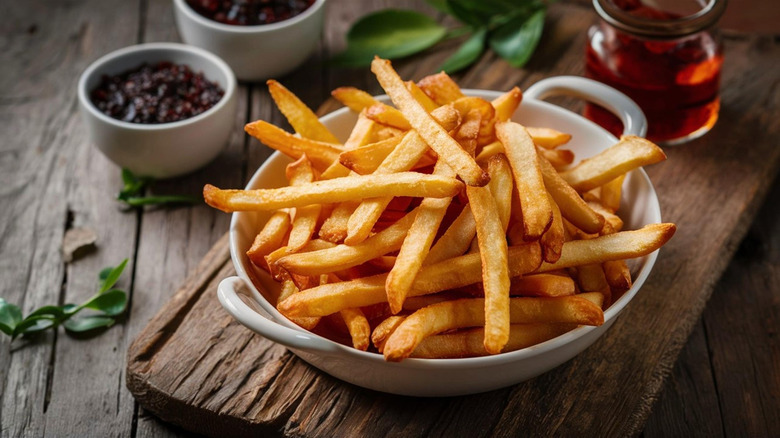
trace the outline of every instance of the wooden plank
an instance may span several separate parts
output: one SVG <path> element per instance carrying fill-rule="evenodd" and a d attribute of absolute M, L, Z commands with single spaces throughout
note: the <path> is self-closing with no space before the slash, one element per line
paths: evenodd
<path fill-rule="evenodd" d="M 257 336 L 247 338 L 221 310 L 206 312 L 217 303 L 213 295 L 203 294 L 188 313 L 173 318 L 180 323 L 168 344 L 137 364 L 130 355 L 131 390 L 164 419 L 212 435 L 220 423 L 219 433 L 309 436 L 416 435 L 458 433 L 481 435 L 526 433 L 605 436 L 638 434 L 681 348 L 698 319 L 719 273 L 724 269 L 780 163 L 780 153 L 772 141 L 780 128 L 770 115 L 778 112 L 776 80 L 771 65 L 780 53 L 779 45 L 770 38 L 743 38 L 726 41 L 732 61 L 724 67 L 723 121 L 711 134 L 684 147 L 668 150 L 670 160 L 650 170 L 660 196 L 665 220 L 677 222 L 681 230 L 662 252 L 653 274 L 637 298 L 605 336 L 574 360 L 536 379 L 506 389 L 468 397 L 423 400 L 383 395 L 346 385 L 313 370 L 288 353 L 281 353 Z M 526 84 L 552 74 L 581 74 L 585 30 L 594 17 L 588 8 L 557 4 L 551 11 L 540 58 L 534 57 L 526 74 L 488 56 L 461 80 L 465 87 L 506 89 L 516 81 Z M 417 70 L 405 63 L 397 63 L 403 74 Z M 196 333 L 206 341 L 197 347 L 189 333 Z M 743 138 L 751 138 L 751 149 L 740 147 Z M 195 348 L 197 357 L 184 357 Z"/>
<path fill-rule="evenodd" d="M 84 205 L 87 200 L 102 203 L 107 210 L 113 203 L 103 201 L 101 189 L 87 184 L 111 180 L 111 174 L 88 166 L 110 168 L 84 138 L 77 110 L 75 91 L 79 73 L 97 56 L 135 41 L 137 22 L 137 3 L 108 4 L 98 1 L 73 3 L 31 1 L 4 5 L 2 19 L 4 49 L 0 57 L 3 67 L 0 80 L 3 96 L 0 108 L 3 136 L 0 176 L 2 191 L 0 258 L 4 274 L 0 282 L 0 296 L 21 304 L 25 313 L 43 305 L 80 297 L 88 277 L 79 278 L 88 271 L 93 280 L 96 273 L 89 269 L 96 257 L 77 263 L 66 273 L 60 253 L 60 244 L 66 228 L 74 224 L 95 226 L 93 220 L 106 218 Z M 61 399 L 71 407 L 84 391 L 56 398 L 52 392 L 58 362 L 66 353 L 65 344 L 78 345 L 78 341 L 61 334 L 48 333 L 30 342 L 18 341 L 12 353 L 7 339 L 0 340 L 0 367 L 3 384 L 0 408 L 3 436 L 42 435 L 47 425 L 46 410 L 57 410 Z M 112 239 L 110 229 L 103 229 L 98 232 L 100 248 L 116 249 L 120 239 Z M 72 350 L 72 356 L 81 355 L 82 362 L 72 371 L 93 372 L 97 369 L 84 365 L 84 351 Z M 101 378 L 98 370 L 98 381 L 117 388 L 120 383 L 116 376 Z M 116 348 L 113 361 L 120 362 L 125 354 Z M 103 18 L 116 15 L 124 17 L 120 22 L 109 22 Z M 109 339 L 97 343 L 104 352 Z M 131 226 L 129 232 L 132 240 L 135 228 Z M 77 379 L 82 386 L 86 374 Z M 121 335 L 121 328 L 109 336 Z M 111 33 L 112 39 L 101 37 Z"/>

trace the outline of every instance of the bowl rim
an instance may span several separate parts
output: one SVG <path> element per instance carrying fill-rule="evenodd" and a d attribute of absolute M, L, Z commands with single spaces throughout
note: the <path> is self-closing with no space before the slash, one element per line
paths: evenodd
<path fill-rule="evenodd" d="M 617 317 L 633 299 L 641 288 L 652 270 L 658 256 L 660 249 L 644 256 L 645 266 L 634 280 L 630 289 L 626 292 L 604 312 L 604 323 L 600 326 L 580 326 L 575 329 L 548 340 L 532 346 L 499 354 L 473 357 L 432 359 L 424 358 L 408 358 L 398 362 L 387 362 L 383 355 L 372 352 L 358 350 L 350 346 L 344 345 L 299 327 L 281 314 L 260 292 L 258 286 L 251 280 L 257 274 L 246 272 L 253 267 L 244 265 L 238 246 L 240 211 L 232 214 L 229 231 L 229 242 L 232 263 L 237 274 L 243 281 L 257 303 L 269 315 L 272 322 L 290 328 L 300 331 L 303 335 L 327 342 L 333 349 L 332 353 L 307 352 L 318 355 L 334 354 L 338 355 L 345 354 L 360 360 L 366 360 L 376 364 L 404 369 L 470 369 L 495 366 L 530 359 L 566 346 L 596 330 L 609 328 Z M 539 105 L 545 109 L 566 117 L 578 117 L 580 121 L 607 134 L 615 143 L 619 140 L 600 126 L 580 115 L 559 106 L 538 99 L 523 99 L 523 105 Z M 651 180 L 642 168 L 631 170 L 632 177 L 641 179 L 649 188 L 649 202 L 658 212 L 661 221 L 661 212 L 657 194 Z M 279 159 L 284 158 L 281 152 L 276 151 L 257 169 L 246 185 L 250 189 L 262 174 Z M 491 90 L 471 89 L 461 89 L 465 95 L 492 98 L 500 96 L 501 92 Z M 319 118 L 324 123 L 352 110 L 344 106 Z M 388 95 L 376 95 L 376 99 L 383 102 L 389 101 Z M 255 310 L 253 317 L 268 318 Z M 280 344 L 295 352 L 299 349 Z"/>
<path fill-rule="evenodd" d="M 274 23 L 254 25 L 231 25 L 218 22 L 203 16 L 198 13 L 184 0 L 174 0 L 175 6 L 191 20 L 196 22 L 202 26 L 215 30 L 238 34 L 260 34 L 293 26 L 313 15 L 323 6 L 326 0 L 315 0 L 313 4 L 300 14 L 285 20 Z"/>
<path fill-rule="evenodd" d="M 207 118 L 216 113 L 226 106 L 236 92 L 237 80 L 231 68 L 220 58 L 212 53 L 194 46 L 178 43 L 167 43 L 147 43 L 129 46 L 107 53 L 90 64 L 82 73 L 78 82 L 78 98 L 82 105 L 94 117 L 113 126 L 133 130 L 153 132 L 188 126 Z M 101 68 L 116 60 L 129 55 L 142 52 L 165 52 L 172 51 L 185 52 L 202 58 L 206 61 L 211 63 L 224 73 L 227 82 L 224 86 L 224 94 L 216 104 L 207 110 L 193 117 L 173 122 L 150 124 L 132 123 L 113 118 L 100 111 L 91 100 L 87 88 L 87 82 L 95 76 Z"/>

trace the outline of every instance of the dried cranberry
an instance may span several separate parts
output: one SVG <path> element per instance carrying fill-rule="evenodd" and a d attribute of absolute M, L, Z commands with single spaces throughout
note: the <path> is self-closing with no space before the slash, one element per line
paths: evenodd
<path fill-rule="evenodd" d="M 186 65 L 178 65 L 168 62 L 161 62 L 153 66 L 146 63 L 133 70 L 113 76 L 103 76 L 100 84 L 91 94 L 91 100 L 100 111 L 113 118 L 128 122 L 146 124 L 169 123 L 193 117 L 204 112 L 216 104 L 225 93 L 219 85 L 206 79 L 201 72 L 196 74 Z"/>
<path fill-rule="evenodd" d="M 190 7 L 201 15 L 218 22 L 231 25 L 257 25 L 268 24 L 288 19 L 301 13 L 310 7 L 316 0 L 186 0 Z"/>

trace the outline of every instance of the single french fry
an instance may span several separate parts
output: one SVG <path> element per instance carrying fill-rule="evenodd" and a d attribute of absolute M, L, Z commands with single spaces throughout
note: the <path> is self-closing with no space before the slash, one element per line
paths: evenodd
<path fill-rule="evenodd" d="M 287 249 L 288 252 L 295 252 L 299 250 L 311 239 L 316 227 L 322 207 L 319 203 L 296 208 L 294 217 L 288 238 Z M 314 173 L 310 163 L 305 154 L 300 159 L 288 165 L 286 169 L 286 176 L 291 186 L 299 186 L 308 184 L 314 181 Z"/>
<path fill-rule="evenodd" d="M 412 95 L 423 107 L 426 111 L 431 112 L 438 108 L 440 106 L 432 100 L 415 82 L 410 80 L 403 82 Z"/>
<path fill-rule="evenodd" d="M 462 358 L 488 355 L 483 346 L 484 329 L 480 328 L 461 330 L 451 333 L 432 336 L 423 339 L 411 355 L 414 358 Z M 549 340 L 577 328 L 577 324 L 536 323 L 538 324 L 511 324 L 509 339 L 502 352 L 514 351 L 529 347 Z"/>
<path fill-rule="evenodd" d="M 485 348 L 489 353 L 499 353 L 508 340 L 509 332 L 509 293 L 510 279 L 508 265 L 507 244 L 497 205 L 488 188 L 467 187 L 469 202 L 476 224 L 477 238 L 482 265 L 483 284 L 485 297 L 484 309 L 485 331 Z"/>
<path fill-rule="evenodd" d="M 601 191 L 600 198 L 603 205 L 614 213 L 619 209 L 621 203 L 622 187 L 626 175 L 624 174 L 601 186 Z"/>
<path fill-rule="evenodd" d="M 373 173 L 403 140 L 404 137 L 395 137 L 362 146 L 349 151 L 342 152 L 339 157 L 340 163 L 347 168 L 359 174 L 364 175 Z"/>
<path fill-rule="evenodd" d="M 435 304 L 419 310 L 408 316 L 396 329 L 385 342 L 383 354 L 387 360 L 398 361 L 410 356 L 423 339 L 448 330 L 485 325 L 485 337 L 489 336 L 485 312 L 486 300 L 478 298 L 454 300 Z M 551 298 L 512 298 L 509 303 L 510 315 L 509 320 L 515 324 L 546 323 L 567 323 L 597 326 L 603 324 L 604 318 L 601 308 L 588 299 L 576 295 Z M 490 353 L 495 354 L 486 346 L 486 350 Z M 507 328 L 507 342 L 509 337 Z"/>
<path fill-rule="evenodd" d="M 550 128 L 540 127 L 525 127 L 532 138 L 535 144 L 545 149 L 554 149 L 569 142 L 572 136 L 569 134 L 558 131 Z"/>
<path fill-rule="evenodd" d="M 359 204 L 354 201 L 339 203 L 325 220 L 321 226 L 318 234 L 320 238 L 333 243 L 339 243 L 343 241 L 347 234 L 347 226 L 349 218 Z"/>
<path fill-rule="evenodd" d="M 298 159 L 304 154 L 306 154 L 314 167 L 321 171 L 327 169 L 333 162 L 338 160 L 341 149 L 334 144 L 321 142 L 295 136 L 271 124 L 261 120 L 259 120 L 245 125 L 245 131 L 250 135 L 256 138 L 266 145 L 287 155 L 294 159 Z"/>
<path fill-rule="evenodd" d="M 450 226 L 432 247 L 424 261 L 424 265 L 431 265 L 454 257 L 463 255 L 469 247 L 471 243 L 476 235 L 476 223 L 470 207 L 466 205 Z"/>
<path fill-rule="evenodd" d="M 482 116 L 479 110 L 474 109 L 469 111 L 465 116 L 462 123 L 454 134 L 453 137 L 470 156 L 475 156 L 478 143 L 479 132 Z"/>
<path fill-rule="evenodd" d="M 488 162 L 487 166 L 491 179 L 488 186 L 492 195 L 496 202 L 499 216 L 504 232 L 507 231 L 511 213 L 513 190 L 514 181 L 510 166 L 504 154 L 500 154 L 492 157 Z"/>
<path fill-rule="evenodd" d="M 359 265 L 380 256 L 398 250 L 401 246 L 417 214 L 417 209 L 409 213 L 402 219 L 391 226 L 358 244 L 352 246 L 343 244 L 318 251 L 304 252 L 287 255 L 276 260 L 276 264 L 287 271 L 302 275 L 318 275 L 342 270 Z"/>
<path fill-rule="evenodd" d="M 418 133 L 429 145 L 468 185 L 483 186 L 489 181 L 489 175 L 479 167 L 471 156 L 461 148 L 459 144 L 436 122 L 414 98 L 405 86 L 403 82 L 387 60 L 375 58 L 372 64 L 372 69 L 380 83 L 390 97 Z"/>
<path fill-rule="evenodd" d="M 583 192 L 601 186 L 618 177 L 638 167 L 655 163 L 665 160 L 666 156 L 662 149 L 653 143 L 643 138 L 632 136 L 624 136 L 618 143 L 596 155 L 581 162 L 573 168 L 560 174 L 576 191 Z"/>
<path fill-rule="evenodd" d="M 357 120 L 347 140 L 342 147 L 342 151 L 350 151 L 371 142 L 374 136 L 374 132 L 377 125 L 370 119 L 366 115 L 365 110 L 360 112 Z M 350 169 L 342 165 L 338 159 L 331 162 L 320 175 L 320 180 L 327 180 L 344 177 L 350 175 Z"/>
<path fill-rule="evenodd" d="M 639 257 L 649 254 L 662 246 L 673 236 L 677 227 L 672 223 L 647 224 L 640 229 L 631 231 L 624 231 L 587 240 L 578 240 L 566 242 L 563 247 L 561 258 L 555 263 L 543 263 L 535 272 L 547 272 L 559 269 L 588 264 L 601 263 L 612 260 L 621 260 Z"/>
<path fill-rule="evenodd" d="M 496 132 L 499 139 L 502 143 L 512 171 L 520 199 L 523 223 L 523 238 L 528 241 L 538 240 L 550 225 L 553 218 L 552 206 L 546 192 L 538 155 L 532 140 L 523 126 L 512 122 L 502 122 L 496 125 Z"/>
<path fill-rule="evenodd" d="M 267 254 L 264 259 L 268 267 L 269 272 L 278 282 L 290 278 L 289 272 L 281 269 L 277 263 L 279 259 L 290 254 L 287 246 L 283 246 Z M 298 250 L 299 253 L 304 253 L 313 251 L 317 251 L 334 247 L 337 244 L 321 239 L 314 239 L 308 241 L 303 247 Z"/>
<path fill-rule="evenodd" d="M 391 312 L 395 314 L 401 311 L 405 299 L 429 251 L 440 224 L 451 202 L 452 198 L 425 198 L 421 203 L 413 223 L 400 249 L 394 266 L 388 274 L 385 287 Z M 451 178 L 455 178 L 455 173 L 445 162 L 441 161 L 436 164 L 433 174 Z"/>
<path fill-rule="evenodd" d="M 427 76 L 420 80 L 417 84 L 422 91 L 434 101 L 437 105 L 446 105 L 464 96 L 457 84 L 444 72 L 439 73 Z"/>
<path fill-rule="evenodd" d="M 543 258 L 546 262 L 553 263 L 560 258 L 563 245 L 565 241 L 565 232 L 562 215 L 558 206 L 548 193 L 553 212 L 553 220 L 550 227 L 541 237 L 540 242 L 542 249 Z"/>
<path fill-rule="evenodd" d="M 495 132 L 494 127 L 496 122 L 495 109 L 488 101 L 478 97 L 468 96 L 470 97 L 462 97 L 451 103 L 459 112 L 462 115 L 474 110 L 478 111 L 481 117 L 480 121 L 478 138 L 483 140 L 480 144 L 487 144 L 495 140 Z"/>
<path fill-rule="evenodd" d="M 268 79 L 267 84 L 270 93 L 278 108 L 286 118 L 295 131 L 303 137 L 322 142 L 340 144 L 340 142 L 319 120 L 313 111 L 307 106 L 293 93 L 277 81 Z"/>
<path fill-rule="evenodd" d="M 335 313 L 345 308 L 366 306 L 386 302 L 387 298 L 384 286 L 388 274 L 381 274 L 339 283 L 325 285 L 302 291 L 279 304 L 285 315 L 300 316 L 323 316 Z M 451 258 L 435 264 L 425 266 L 419 271 L 412 287 L 407 296 L 420 296 L 458 288 L 482 281 L 482 263 L 479 254 L 469 254 Z M 537 242 L 508 247 L 509 277 L 521 275 L 537 270 L 541 262 L 541 251 Z"/>
<path fill-rule="evenodd" d="M 549 297 L 573 295 L 576 291 L 574 280 L 568 276 L 564 276 L 551 274 L 535 274 L 512 278 L 510 284 L 510 296 L 526 296 Z"/>
<path fill-rule="evenodd" d="M 285 237 L 286 237 L 290 227 L 290 217 L 288 211 L 285 209 L 276 212 L 271 216 L 255 239 L 252 245 L 246 254 L 251 261 L 257 266 L 263 268 L 268 269 L 264 257 L 268 254 L 282 246 Z"/>
<path fill-rule="evenodd" d="M 353 343 L 353 347 L 359 350 L 366 351 L 369 345 L 370 334 L 371 334 L 370 326 L 367 319 L 361 310 L 357 308 L 352 308 L 339 311 L 347 327 Z"/>
<path fill-rule="evenodd" d="M 292 280 L 288 279 L 282 281 L 281 290 L 278 300 L 280 302 L 292 295 L 299 292 L 298 288 Z M 291 321 L 307 330 L 311 330 L 319 323 L 320 319 L 319 317 L 300 317 L 296 318 L 290 318 Z"/>
<path fill-rule="evenodd" d="M 333 90 L 331 94 L 334 98 L 342 103 L 353 111 L 359 113 L 366 108 L 379 103 L 374 97 L 362 90 L 352 87 L 340 87 Z"/>
<path fill-rule="evenodd" d="M 271 210 L 317 204 L 350 201 L 383 196 L 448 197 L 456 195 L 462 188 L 463 184 L 454 179 L 435 175 L 429 175 L 413 172 L 400 172 L 387 175 L 350 176 L 331 180 L 319 181 L 303 186 L 286 187 L 271 189 L 239 190 L 223 190 L 208 184 L 203 189 L 204 198 L 208 204 L 225 212 L 244 211 Z"/>
<path fill-rule="evenodd" d="M 577 267 L 577 280 L 581 291 L 586 292 L 601 292 L 609 287 L 601 264 L 595 263 L 597 264 L 592 264 L 582 265 Z"/>
<path fill-rule="evenodd" d="M 556 170 L 561 171 L 570 165 L 574 160 L 574 154 L 571 150 L 565 149 L 548 149 L 537 147 L 537 150 L 539 154 L 550 162 Z"/>
<path fill-rule="evenodd" d="M 607 261 L 602 264 L 607 282 L 612 289 L 621 292 L 625 291 L 631 288 L 632 282 L 631 273 L 625 260 L 616 260 L 614 261 Z"/>
<path fill-rule="evenodd" d="M 371 341 L 380 353 L 382 353 L 386 341 L 392 333 L 401 323 L 405 318 L 405 316 L 396 315 L 392 315 L 381 322 L 373 331 L 371 337 Z"/>
<path fill-rule="evenodd" d="M 540 156 L 539 164 L 540 163 L 545 186 L 555 202 L 560 209 L 563 217 L 579 228 L 588 233 L 597 233 L 602 229 L 604 222 L 604 217 L 593 211 L 570 185 L 564 180 L 547 160 Z"/>
<path fill-rule="evenodd" d="M 601 202 L 588 201 L 587 203 L 589 207 L 599 214 L 604 217 L 605 221 L 602 229 L 598 234 L 611 234 L 622 230 L 623 226 L 623 222 L 621 218 L 614 213 L 609 209 L 603 206 Z"/>
<path fill-rule="evenodd" d="M 503 122 L 510 120 L 512 116 L 522 101 L 522 91 L 517 87 L 513 87 L 512 89 L 490 102 L 495 109 L 495 115 L 496 121 Z"/>
<path fill-rule="evenodd" d="M 371 106 L 365 109 L 366 112 L 366 116 L 375 122 L 380 124 L 389 126 L 406 131 L 407 130 L 411 129 L 411 126 L 401 112 L 387 105 L 379 103 Z"/>
<path fill-rule="evenodd" d="M 479 163 L 483 163 L 487 161 L 491 157 L 500 153 L 504 153 L 503 144 L 499 141 L 495 141 L 488 144 L 483 147 L 476 157 L 476 161 Z"/>

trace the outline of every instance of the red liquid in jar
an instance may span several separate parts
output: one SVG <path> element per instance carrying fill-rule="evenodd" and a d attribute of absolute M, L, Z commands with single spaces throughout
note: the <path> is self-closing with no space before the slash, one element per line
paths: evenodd
<path fill-rule="evenodd" d="M 622 32 L 602 22 L 599 26 L 592 28 L 586 57 L 586 75 L 621 91 L 633 99 L 642 109 L 648 120 L 648 140 L 661 142 L 684 138 L 701 129 L 703 133 L 716 123 L 720 103 L 718 92 L 723 58 L 717 41 L 707 31 L 671 41 L 642 39 Z M 622 132 L 622 124 L 615 116 L 598 106 L 590 104 L 585 108 L 585 116 L 604 127 L 617 136 Z M 670 19 L 676 16 L 641 6 L 629 12 L 648 18 Z"/>

